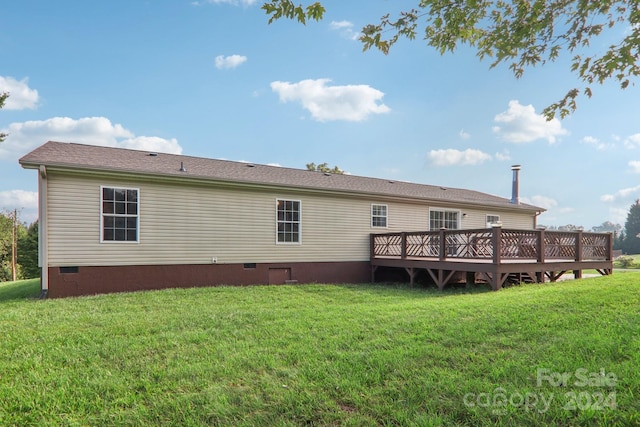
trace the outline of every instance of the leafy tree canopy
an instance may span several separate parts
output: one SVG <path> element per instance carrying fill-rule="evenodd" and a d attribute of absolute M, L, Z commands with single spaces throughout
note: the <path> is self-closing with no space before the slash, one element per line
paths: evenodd
<path fill-rule="evenodd" d="M 26 224 L 18 221 L 16 229 L 17 232 L 16 237 L 18 249 L 17 255 L 17 272 L 16 276 L 18 280 L 28 278 L 39 277 L 40 271 L 38 264 L 38 229 L 37 222 L 27 227 Z M 12 265 L 13 235 L 14 223 L 13 212 L 9 213 L 0 212 L 0 282 L 12 280 Z"/>
<path fill-rule="evenodd" d="M 616 233 L 622 230 L 622 226 L 619 224 L 614 224 L 613 222 L 609 221 L 605 221 L 600 225 L 592 227 L 593 232 L 601 232 L 603 233 L 612 232 Z"/>
<path fill-rule="evenodd" d="M 38 265 L 38 222 L 36 221 L 26 228 L 26 232 L 20 234 L 18 242 L 18 254 L 17 261 L 21 268 L 22 278 L 34 278 L 40 276 L 40 269 Z"/>
<path fill-rule="evenodd" d="M 334 174 L 344 174 L 344 171 L 337 166 L 332 167 L 334 168 L 330 168 L 326 162 L 317 165 L 314 163 L 309 163 L 305 165 L 308 170 Z"/>
<path fill-rule="evenodd" d="M 630 207 L 625 224 L 625 237 L 623 243 L 623 250 L 629 254 L 636 254 L 640 253 L 640 200 L 636 200 Z"/>
<path fill-rule="evenodd" d="M 557 114 L 564 117 L 577 109 L 576 99 L 581 94 L 591 98 L 592 85 L 614 79 L 623 90 L 630 85 L 632 77 L 640 75 L 640 0 L 580 0 L 576 1 L 562 0 L 415 0 L 417 7 L 402 12 L 393 17 L 389 14 L 384 15 L 377 24 L 369 24 L 362 27 L 360 39 L 364 50 L 376 48 L 386 54 L 400 38 L 414 39 L 419 35 L 440 53 L 453 52 L 460 45 L 468 45 L 475 48 L 477 57 L 491 61 L 491 67 L 506 63 L 517 78 L 522 76 L 526 68 L 555 61 L 562 55 L 571 55 L 570 69 L 582 83 L 582 87 L 569 89 L 563 98 L 544 109 L 543 114 L 550 120 Z M 309 20 L 321 20 L 326 10 L 320 2 L 296 6 L 292 0 L 271 0 L 261 6 L 269 17 L 269 23 L 282 18 L 295 19 L 304 24 Z M 606 34 L 617 36 L 616 42 L 603 49 L 595 39 Z"/>
<path fill-rule="evenodd" d="M 7 99 L 9 95 L 7 92 L 2 92 L 4 93 L 0 93 L 0 109 L 2 109 L 6 100 Z M 3 142 L 7 135 L 2 133 L 0 133 L 0 142 Z"/>

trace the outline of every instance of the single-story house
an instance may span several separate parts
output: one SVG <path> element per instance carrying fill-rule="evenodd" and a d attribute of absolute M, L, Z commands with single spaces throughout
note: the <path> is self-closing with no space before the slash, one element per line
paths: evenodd
<path fill-rule="evenodd" d="M 514 193 L 510 199 L 470 190 L 256 164 L 70 143 L 48 142 L 18 160 L 24 168 L 37 170 L 39 183 L 40 259 L 43 294 L 54 297 L 173 287 L 295 283 L 357 283 L 370 281 L 370 235 L 381 232 L 483 228 L 495 222 L 512 229 L 535 229 L 537 217 L 544 209 L 519 202 L 517 195 L 517 176 L 514 172 Z"/>

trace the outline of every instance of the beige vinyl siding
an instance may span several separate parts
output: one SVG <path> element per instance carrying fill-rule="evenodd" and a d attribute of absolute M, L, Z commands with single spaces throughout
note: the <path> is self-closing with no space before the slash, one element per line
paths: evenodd
<path fill-rule="evenodd" d="M 466 209 L 466 208 L 461 211 L 467 215 L 462 217 L 461 226 L 462 229 L 467 229 L 486 228 L 486 215 L 496 215 L 500 216 L 500 220 L 504 229 L 533 229 L 534 223 L 534 217 L 529 213 L 519 213 L 511 211 L 502 211 L 494 209 L 481 210 L 477 209 Z"/>
<path fill-rule="evenodd" d="M 49 266 L 199 264 L 211 263 L 215 256 L 217 263 L 237 263 L 359 261 L 369 260 L 369 233 L 429 230 L 429 206 L 425 203 L 406 203 L 375 198 L 338 196 L 310 192 L 270 189 L 251 189 L 210 184 L 192 184 L 132 179 L 108 178 L 50 173 L 48 205 L 49 233 Z M 139 242 L 100 242 L 100 186 L 139 188 Z M 301 244 L 276 244 L 276 203 L 277 199 L 301 201 Z M 388 205 L 388 226 L 385 230 L 371 227 L 371 203 Z M 531 214 L 521 216 L 499 212 L 504 227 L 532 228 Z M 472 213 L 462 220 L 462 228 L 484 228 L 486 211 L 462 211 Z"/>
<path fill-rule="evenodd" d="M 263 191 L 165 183 L 84 177 L 49 174 L 49 204 L 48 202 L 50 266 L 169 264 L 192 264 L 211 263 L 213 256 L 220 263 L 322 261 L 346 261 L 369 260 L 369 233 L 376 232 L 370 225 L 372 199 L 356 199 L 282 191 Z M 139 188 L 140 242 L 100 242 L 100 186 L 132 188 Z M 301 244 L 286 245 L 276 244 L 275 199 L 300 200 L 302 213 Z M 388 203 L 391 212 L 389 216 L 390 227 L 386 231 L 409 229 L 409 223 L 396 220 L 405 217 L 423 218 L 424 214 L 406 215 L 408 207 Z M 424 211 L 424 207 L 415 205 L 411 208 Z"/>
<path fill-rule="evenodd" d="M 387 230 L 372 229 L 372 233 L 412 231 L 424 231 L 428 230 L 429 224 L 429 207 L 427 204 L 409 203 L 395 203 L 388 203 L 388 222 L 389 226 Z"/>

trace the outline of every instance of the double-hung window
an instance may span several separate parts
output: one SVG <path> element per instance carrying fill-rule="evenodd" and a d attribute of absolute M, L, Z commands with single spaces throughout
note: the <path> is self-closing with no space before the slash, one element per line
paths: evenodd
<path fill-rule="evenodd" d="M 277 199 L 276 204 L 276 243 L 301 243 L 301 202 L 297 200 L 289 200 Z"/>
<path fill-rule="evenodd" d="M 387 228 L 387 205 L 373 204 L 371 206 L 371 227 L 376 227 Z"/>
<path fill-rule="evenodd" d="M 104 187 L 101 187 L 101 241 L 106 242 L 139 242 L 139 190 L 130 188 Z"/>
<path fill-rule="evenodd" d="M 459 225 L 460 211 L 454 210 L 448 210 L 430 209 L 429 214 L 429 222 L 430 230 L 438 230 L 442 228 L 451 229 L 458 229 L 461 227 Z"/>

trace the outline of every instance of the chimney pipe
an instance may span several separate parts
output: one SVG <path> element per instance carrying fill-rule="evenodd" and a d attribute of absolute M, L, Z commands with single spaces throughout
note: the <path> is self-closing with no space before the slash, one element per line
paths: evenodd
<path fill-rule="evenodd" d="M 514 204 L 520 204 L 519 193 L 519 172 L 522 166 L 518 165 L 513 165 L 511 168 L 513 172 L 512 191 L 511 203 Z"/>

